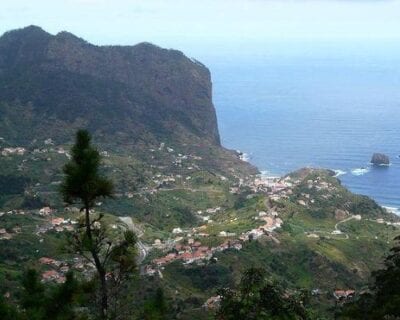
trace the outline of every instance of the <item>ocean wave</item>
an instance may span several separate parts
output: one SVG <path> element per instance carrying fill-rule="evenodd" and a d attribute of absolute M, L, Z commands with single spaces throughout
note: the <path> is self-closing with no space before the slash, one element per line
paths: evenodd
<path fill-rule="evenodd" d="M 339 169 L 333 169 L 333 170 L 335 173 L 334 177 L 337 177 L 347 174 L 347 172 Z"/>
<path fill-rule="evenodd" d="M 375 164 L 371 163 L 369 164 L 373 165 L 377 167 L 390 167 L 392 164 L 391 163 L 387 164 Z"/>
<path fill-rule="evenodd" d="M 243 161 L 248 162 L 250 161 L 250 157 L 249 154 L 245 153 L 241 153 L 239 156 L 239 158 Z"/>
<path fill-rule="evenodd" d="M 382 207 L 387 210 L 389 212 L 396 214 L 396 215 L 400 216 L 400 209 L 396 207 L 384 206 Z"/>
<path fill-rule="evenodd" d="M 356 176 L 360 176 L 365 174 L 369 172 L 370 170 L 370 168 L 366 168 L 362 167 L 364 168 L 358 168 L 351 170 L 351 173 Z"/>
<path fill-rule="evenodd" d="M 265 170 L 261 170 L 260 172 L 260 176 L 265 179 L 273 179 L 280 178 L 280 176 L 279 175 L 275 175 L 270 172 L 271 171 Z"/>

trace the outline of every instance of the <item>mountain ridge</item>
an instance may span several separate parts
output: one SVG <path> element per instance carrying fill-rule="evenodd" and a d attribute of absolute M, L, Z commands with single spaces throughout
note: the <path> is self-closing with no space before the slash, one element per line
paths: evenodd
<path fill-rule="evenodd" d="M 208 69 L 199 62 L 188 59 L 179 51 L 162 49 L 146 42 L 132 47 L 112 46 L 97 47 L 65 31 L 54 36 L 34 26 L 5 34 L 0 40 L 0 213 L 2 224 L 0 239 L 7 244 L 0 247 L 0 278 L 11 297 L 18 295 L 18 284 L 24 267 L 35 267 L 44 277 L 49 270 L 62 279 L 66 265 L 82 279 L 90 279 L 90 264 L 76 267 L 76 255 L 65 253 L 67 238 L 76 230 L 72 221 L 78 221 L 81 215 L 78 207 L 66 207 L 59 194 L 59 186 L 63 178 L 61 169 L 70 158 L 71 141 L 77 128 L 88 128 L 93 134 L 103 162 L 102 170 L 115 184 L 115 198 L 96 203 L 95 212 L 105 215 L 104 224 L 116 238 L 127 226 L 120 222 L 128 217 L 140 233 L 142 263 L 133 305 L 139 310 L 145 303 L 144 291 L 152 293 L 159 284 L 172 304 L 180 307 L 170 311 L 169 319 L 210 319 L 211 312 L 201 307 L 204 301 L 218 293 L 218 287 L 232 285 L 249 266 L 260 266 L 298 292 L 306 290 L 316 311 L 326 319 L 333 318 L 338 302 L 331 292 L 336 289 L 362 290 L 371 271 L 380 265 L 380 256 L 389 250 L 392 236 L 398 232 L 398 219 L 367 197 L 351 194 L 329 170 L 304 168 L 280 178 L 264 177 L 255 168 L 239 159 L 240 154 L 221 148 L 211 94 L 211 78 Z M 43 264 L 43 260 L 60 262 L 60 266 Z"/>
<path fill-rule="evenodd" d="M 210 72 L 205 66 L 186 57 L 181 51 L 163 49 L 148 43 L 142 43 L 132 46 L 95 46 L 68 32 L 61 32 L 54 36 L 34 25 L 25 28 L 7 32 L 0 39 L 0 103 L 3 109 L 3 119 L 10 113 L 9 109 L 15 106 L 20 107 L 22 114 L 28 113 L 27 117 L 35 119 L 35 113 L 45 120 L 53 117 L 68 126 L 78 127 L 83 123 L 96 134 L 125 136 L 125 141 L 132 137 L 159 142 L 167 137 L 177 142 L 192 140 L 200 140 L 219 146 L 220 141 L 215 110 L 212 101 L 212 88 Z M 8 135 L 3 129 L 0 135 Z M 28 135 L 35 131 L 34 127 Z"/>

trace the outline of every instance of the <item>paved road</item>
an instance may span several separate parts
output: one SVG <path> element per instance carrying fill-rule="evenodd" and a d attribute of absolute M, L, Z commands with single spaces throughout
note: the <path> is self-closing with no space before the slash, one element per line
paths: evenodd
<path fill-rule="evenodd" d="M 349 217 L 336 223 L 335 227 L 335 231 L 336 230 L 340 231 L 340 229 L 338 229 L 339 224 L 341 224 L 353 219 L 360 220 L 362 219 L 357 215 L 353 215 Z"/>

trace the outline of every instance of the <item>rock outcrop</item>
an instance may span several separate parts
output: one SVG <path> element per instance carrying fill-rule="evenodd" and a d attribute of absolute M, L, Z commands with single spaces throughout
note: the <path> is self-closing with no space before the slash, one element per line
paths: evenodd
<path fill-rule="evenodd" d="M 95 136 L 116 138 L 131 143 L 144 143 L 166 141 L 181 143 L 208 143 L 219 147 L 220 141 L 215 110 L 212 101 L 212 89 L 210 72 L 204 65 L 187 57 L 181 52 L 174 50 L 167 50 L 148 43 L 143 43 L 133 46 L 95 46 L 65 31 L 53 36 L 35 25 L 8 32 L 0 37 L 0 136 L 21 143 L 50 136 L 62 143 L 63 138 L 72 137 L 71 132 L 80 127 L 88 128 Z"/>
<path fill-rule="evenodd" d="M 380 153 L 374 153 L 371 160 L 371 163 L 375 165 L 388 165 L 390 164 L 390 160 L 388 156 L 384 154 Z"/>

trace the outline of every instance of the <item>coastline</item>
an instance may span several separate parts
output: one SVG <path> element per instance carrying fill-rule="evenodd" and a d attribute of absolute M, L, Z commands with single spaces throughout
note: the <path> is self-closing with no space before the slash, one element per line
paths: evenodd
<path fill-rule="evenodd" d="M 236 151 L 238 155 L 240 160 L 250 163 L 259 169 L 260 173 L 260 177 L 267 179 L 272 179 L 281 178 L 290 173 L 283 174 L 277 174 L 270 171 L 270 170 L 258 168 L 256 164 L 252 162 L 250 154 L 237 149 Z M 374 197 L 368 196 L 369 197 L 378 203 L 379 207 L 380 206 L 390 213 L 394 214 L 400 217 L 400 208 L 387 204 L 378 202 Z M 360 176 L 369 172 L 371 169 L 372 164 L 370 162 L 368 167 L 364 167 L 358 168 L 351 170 L 351 174 L 355 176 Z M 348 174 L 348 171 L 343 170 L 339 169 L 326 169 L 331 170 L 335 173 L 334 177 L 340 180 L 339 177 Z M 351 187 L 346 184 L 344 186 L 352 192 L 354 192 Z M 384 165 L 384 167 L 388 167 L 392 164 L 388 165 Z"/>
<path fill-rule="evenodd" d="M 380 206 L 389 212 L 395 214 L 395 215 L 400 217 L 400 208 L 392 207 L 383 205 L 378 203 Z"/>

